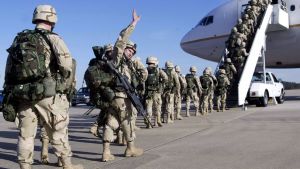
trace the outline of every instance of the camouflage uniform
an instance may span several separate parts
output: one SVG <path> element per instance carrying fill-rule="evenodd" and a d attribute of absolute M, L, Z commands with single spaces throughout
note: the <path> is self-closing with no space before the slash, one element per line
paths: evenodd
<path fill-rule="evenodd" d="M 203 72 L 203 74 L 200 78 L 201 85 L 202 87 L 202 92 L 201 107 L 201 111 L 202 115 L 207 115 L 208 113 L 208 106 L 209 98 L 213 89 L 213 84 L 214 82 L 211 76 L 210 75 L 210 71 L 207 67 Z"/>
<path fill-rule="evenodd" d="M 198 116 L 200 115 L 199 110 L 199 97 L 201 97 L 202 92 L 202 88 L 200 82 L 198 77 L 197 79 L 196 73 L 196 69 L 195 67 L 191 67 L 190 70 L 191 73 L 186 75 L 185 77 L 187 84 L 187 88 L 186 105 L 186 116 L 189 117 L 190 115 L 189 111 L 190 109 L 190 104 L 191 100 L 193 101 L 196 111 L 195 113 L 197 117 Z"/>
<path fill-rule="evenodd" d="M 235 67 L 231 61 L 231 60 L 230 58 L 226 58 L 226 60 L 223 66 L 220 67 L 223 69 L 225 69 L 227 76 L 230 81 L 234 79 L 234 75 L 237 74 L 237 71 Z"/>
<path fill-rule="evenodd" d="M 134 117 L 132 109 L 132 104 L 126 93 L 125 93 L 122 85 L 117 82 L 115 86 L 112 87 L 115 93 L 115 97 L 111 103 L 107 113 L 107 121 L 104 127 L 103 144 L 103 152 L 102 161 L 106 161 L 113 160 L 114 158 L 110 151 L 110 142 L 113 141 L 113 131 L 119 128 L 119 123 L 124 134 L 125 138 L 127 142 L 127 147 L 124 154 L 129 157 L 132 156 L 139 156 L 143 154 L 143 150 L 135 147 L 134 144 L 135 135 L 134 128 Z M 144 68 L 142 64 L 139 60 L 132 60 L 125 59 L 125 55 L 127 55 L 130 50 L 135 50 L 135 45 L 130 44 L 128 40 L 129 37 L 133 31 L 138 20 L 139 20 L 134 10 L 133 17 L 133 22 L 126 28 L 120 33 L 119 37 L 115 43 L 112 55 L 114 65 L 119 71 L 121 73 L 126 76 L 131 83 L 135 75 L 134 74 L 133 69 L 140 72 L 141 74 L 140 78 L 146 80 L 147 76 L 147 72 Z M 131 45 L 129 49 L 129 45 Z"/>
<path fill-rule="evenodd" d="M 175 119 L 181 120 L 182 118 L 183 117 L 179 114 L 181 114 L 182 98 L 182 94 L 184 94 L 186 90 L 186 84 L 187 86 L 185 79 L 185 77 L 181 74 L 180 73 L 180 68 L 179 66 L 175 66 L 175 70 L 178 76 L 178 77 L 180 84 L 180 88 L 179 92 L 176 92 L 174 98 L 175 96 Z"/>
<path fill-rule="evenodd" d="M 219 72 L 217 77 L 218 83 L 217 88 L 216 86 L 217 103 L 217 109 L 218 113 L 220 110 L 221 104 L 222 106 L 222 111 L 225 111 L 227 95 L 227 89 L 230 84 L 229 80 L 226 75 L 226 73 L 224 69 L 219 69 Z"/>
<path fill-rule="evenodd" d="M 71 159 L 69 156 L 71 151 L 68 139 L 69 109 L 69 103 L 66 92 L 62 92 L 64 87 L 66 89 L 72 86 L 63 86 L 67 84 L 64 81 L 60 86 L 62 90 L 54 96 L 43 98 L 34 102 L 24 100 L 17 102 L 17 107 L 16 109 L 18 114 L 17 118 L 19 131 L 20 131 L 18 138 L 18 160 L 20 167 L 25 169 L 30 168 L 33 162 L 34 144 L 34 139 L 36 135 L 38 121 L 44 128 L 54 149 L 55 155 L 62 160 L 64 168 L 76 168 L 71 163 Z M 56 34 L 46 34 L 47 39 L 50 41 L 54 53 L 51 52 L 51 48 L 45 40 L 42 41 L 46 50 L 45 57 L 45 63 L 48 68 L 51 60 L 55 60 L 58 66 L 57 72 L 52 72 L 48 69 L 48 74 L 60 72 L 60 74 L 63 79 L 67 79 L 72 72 L 72 57 L 64 41 Z M 49 5 L 39 5 L 35 10 L 33 18 L 33 23 L 36 24 L 36 29 L 43 30 L 49 30 L 42 24 L 37 20 L 42 20 L 53 24 L 57 22 L 55 9 Z M 6 75 L 10 69 L 10 64 L 11 62 L 8 58 L 6 68 Z M 43 11 L 47 11 L 47 13 L 43 13 Z"/>
<path fill-rule="evenodd" d="M 212 71 L 211 67 L 208 67 L 209 71 L 209 74 L 213 81 L 213 85 L 209 93 L 208 102 L 208 110 L 210 114 L 213 110 L 214 104 L 213 104 L 215 89 L 217 85 L 217 80 L 215 76 Z"/>
<path fill-rule="evenodd" d="M 162 127 L 161 118 L 161 114 L 162 98 L 161 98 L 163 86 L 164 86 L 168 79 L 168 77 L 165 72 L 157 67 L 157 59 L 153 57 L 151 58 L 150 56 L 148 59 L 147 57 L 148 71 L 148 77 L 145 83 L 145 89 L 146 87 L 145 96 L 145 103 L 148 116 L 148 117 L 151 121 L 152 117 L 152 113 L 154 113 L 154 126 L 157 126 Z M 151 128 L 150 124 L 147 124 L 147 128 Z M 151 59 L 156 60 L 155 63 L 150 62 L 152 61 Z M 150 61 L 148 61 L 149 59 L 150 58 Z"/>
<path fill-rule="evenodd" d="M 177 92 L 179 92 L 179 88 L 180 84 L 178 77 L 174 69 L 173 63 L 169 62 L 166 62 L 165 67 L 165 71 L 168 77 L 168 80 L 165 86 L 164 91 L 163 97 L 164 97 L 166 109 L 167 117 L 167 123 L 173 123 L 175 119 L 174 112 L 174 94 Z"/>

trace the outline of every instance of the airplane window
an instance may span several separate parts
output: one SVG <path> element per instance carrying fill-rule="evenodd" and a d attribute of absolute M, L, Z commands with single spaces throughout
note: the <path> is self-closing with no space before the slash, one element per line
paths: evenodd
<path fill-rule="evenodd" d="M 196 27 L 201 26 L 206 26 L 213 23 L 213 16 L 207 16 L 209 17 L 204 17 L 197 25 Z"/>
<path fill-rule="evenodd" d="M 291 11 L 295 11 L 295 5 L 291 5 L 290 10 Z"/>
<path fill-rule="evenodd" d="M 206 25 L 212 24 L 213 22 L 213 16 L 209 16 L 207 20 Z"/>

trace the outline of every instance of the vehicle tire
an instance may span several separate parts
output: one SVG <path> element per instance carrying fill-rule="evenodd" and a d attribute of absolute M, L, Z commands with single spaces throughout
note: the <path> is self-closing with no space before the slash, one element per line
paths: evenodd
<path fill-rule="evenodd" d="M 278 97 L 276 97 L 276 99 L 278 103 L 279 104 L 283 104 L 284 102 L 284 92 L 282 89 L 280 96 Z"/>
<path fill-rule="evenodd" d="M 77 104 L 76 103 L 72 103 L 72 105 L 74 108 Z"/>
<path fill-rule="evenodd" d="M 267 90 L 266 92 L 265 90 L 264 97 L 260 98 L 261 106 L 266 107 L 268 106 L 269 96 Z"/>

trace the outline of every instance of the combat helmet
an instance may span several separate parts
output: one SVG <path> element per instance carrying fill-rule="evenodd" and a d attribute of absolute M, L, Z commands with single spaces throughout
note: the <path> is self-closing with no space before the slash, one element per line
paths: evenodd
<path fill-rule="evenodd" d="M 207 74 L 207 75 L 211 74 L 212 70 L 212 68 L 210 67 L 206 67 L 203 72 L 203 74 Z"/>
<path fill-rule="evenodd" d="M 180 66 L 176 65 L 175 67 L 175 71 L 179 73 L 180 72 L 181 72 Z"/>
<path fill-rule="evenodd" d="M 104 45 L 104 51 L 106 52 L 114 50 L 113 49 L 113 48 L 112 44 L 108 44 Z"/>
<path fill-rule="evenodd" d="M 197 68 L 195 66 L 191 66 L 190 68 L 190 72 L 197 72 Z"/>
<path fill-rule="evenodd" d="M 227 63 L 231 63 L 231 59 L 228 57 L 227 56 L 226 61 Z"/>
<path fill-rule="evenodd" d="M 165 63 L 165 67 L 166 69 L 170 68 L 174 68 L 174 66 L 172 62 L 168 61 Z"/>
<path fill-rule="evenodd" d="M 149 56 L 146 60 L 146 64 L 149 64 L 147 65 L 152 64 L 157 65 L 158 62 L 156 57 L 152 56 Z"/>
<path fill-rule="evenodd" d="M 225 69 L 219 69 L 219 74 L 226 74 L 226 73 Z"/>
<path fill-rule="evenodd" d="M 55 8 L 50 5 L 38 5 L 35 9 L 33 15 L 32 23 L 35 24 L 36 24 L 36 22 L 40 20 L 42 21 L 46 21 L 51 23 L 54 24 L 57 22 L 57 17 Z"/>
<path fill-rule="evenodd" d="M 126 44 L 126 48 L 130 48 L 134 50 L 134 55 L 136 52 L 137 45 L 133 42 L 130 40 L 128 40 Z"/>

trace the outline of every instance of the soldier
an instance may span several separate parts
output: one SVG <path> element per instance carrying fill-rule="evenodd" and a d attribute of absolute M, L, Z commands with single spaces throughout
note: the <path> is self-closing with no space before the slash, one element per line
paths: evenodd
<path fill-rule="evenodd" d="M 175 119 L 182 120 L 182 116 L 180 115 L 181 111 L 182 97 L 183 93 L 184 95 L 186 90 L 186 84 L 187 86 L 185 78 L 181 73 L 180 75 L 180 71 L 181 71 L 179 66 L 177 64 L 175 67 L 175 72 L 177 73 L 180 84 L 180 89 L 178 93 L 175 93 Z"/>
<path fill-rule="evenodd" d="M 9 54 L 7 61 L 4 87 L 6 96 L 9 96 L 9 101 L 17 112 L 18 116 L 17 118 L 19 131 L 18 146 L 18 162 L 21 169 L 30 169 L 33 162 L 34 143 L 38 122 L 44 127 L 56 154 L 61 161 L 64 169 L 81 168 L 83 166 L 76 166 L 72 165 L 70 156 L 71 151 L 68 139 L 68 131 L 69 115 L 68 111 L 69 103 L 67 96 L 68 90 L 73 87 L 68 82 L 72 74 L 76 74 L 72 70 L 72 57 L 67 47 L 62 38 L 52 32 L 57 20 L 56 10 L 51 5 L 40 5 L 35 8 L 33 16 L 32 23 L 37 25 L 35 30 L 25 30 L 17 35 L 12 45 L 8 50 Z M 17 58 L 28 62 L 17 62 L 13 58 Z M 37 48 L 32 48 L 33 44 Z M 9 112 L 4 111 L 4 115 Z M 11 90 L 14 88 L 20 90 Z"/>
<path fill-rule="evenodd" d="M 255 28 L 254 22 L 253 19 L 249 18 L 249 15 L 245 13 L 243 17 L 243 20 L 247 26 L 250 31 L 250 32 L 252 36 L 255 30 L 254 28 Z"/>
<path fill-rule="evenodd" d="M 240 20 L 239 18 L 237 26 L 238 31 L 242 33 L 247 36 L 249 36 L 250 32 L 250 31 L 246 25 L 241 18 Z"/>
<path fill-rule="evenodd" d="M 226 58 L 224 65 L 220 67 L 220 68 L 225 70 L 228 78 L 230 81 L 233 80 L 234 75 L 237 74 L 237 71 L 235 67 L 231 61 L 231 60 L 230 58 Z"/>
<path fill-rule="evenodd" d="M 236 42 L 238 31 L 239 30 L 235 27 L 233 27 L 233 30 L 232 28 L 231 33 L 229 37 L 228 41 L 226 41 L 227 46 L 230 52 L 231 52 L 232 49 L 234 49 Z"/>
<path fill-rule="evenodd" d="M 214 95 L 215 89 L 217 85 L 217 80 L 215 76 L 212 71 L 212 69 L 213 68 L 209 67 L 207 68 L 209 72 L 209 76 L 212 78 L 213 82 L 213 87 L 211 89 L 209 93 L 208 100 L 208 110 L 210 114 L 213 110 L 214 105 L 213 104 Z"/>
<path fill-rule="evenodd" d="M 185 77 L 187 84 L 187 88 L 186 105 L 186 116 L 189 117 L 190 115 L 189 111 L 190 109 L 190 101 L 192 100 L 194 104 L 196 110 L 195 114 L 196 116 L 200 116 L 199 109 L 199 97 L 201 97 L 202 92 L 202 88 L 199 80 L 196 75 L 197 70 L 195 66 L 190 67 L 190 69 L 191 73 L 186 75 Z"/>
<path fill-rule="evenodd" d="M 167 61 L 165 64 L 165 71 L 168 77 L 168 80 L 165 86 L 163 95 L 165 100 L 165 104 L 167 116 L 167 123 L 173 123 L 175 118 L 174 113 L 174 94 L 177 92 L 179 92 L 179 88 L 180 84 L 178 77 L 174 69 L 174 66 L 172 62 Z"/>
<path fill-rule="evenodd" d="M 114 158 L 110 151 L 110 144 L 113 140 L 113 131 L 119 128 L 119 123 L 122 130 L 125 138 L 127 142 L 127 147 L 124 154 L 127 157 L 132 157 L 139 156 L 143 154 L 143 149 L 135 147 L 134 142 L 135 137 L 134 126 L 135 126 L 131 100 L 127 96 L 125 92 L 124 87 L 118 79 L 116 84 L 111 87 L 114 93 L 114 99 L 110 103 L 107 114 L 107 119 L 105 124 L 103 128 L 104 132 L 103 137 L 103 152 L 102 161 L 106 161 L 113 160 Z M 139 61 L 140 60 L 133 60 L 133 56 L 136 52 L 136 45 L 128 39 L 140 19 L 140 15 L 139 17 L 134 10 L 133 12 L 132 21 L 126 29 L 122 30 L 116 42 L 112 53 L 113 63 L 120 73 L 128 78 L 129 82 L 133 82 L 135 73 L 139 73 L 141 79 L 146 80 L 147 76 L 147 71 Z"/>
<path fill-rule="evenodd" d="M 110 44 L 106 44 L 108 45 L 104 45 L 103 50 L 103 54 L 102 52 L 98 50 L 102 50 L 101 47 L 93 47 L 94 55 L 95 53 L 96 58 L 91 59 L 90 63 L 89 64 L 90 69 L 95 70 L 95 68 L 101 70 L 103 67 L 103 63 L 104 65 L 106 60 L 110 60 L 112 59 L 111 56 L 113 48 L 114 47 Z M 99 107 L 99 105 L 98 104 L 98 108 L 102 109 L 98 116 L 97 120 L 93 123 L 92 124 L 89 131 L 96 137 L 101 137 L 99 132 L 99 128 L 102 126 L 98 123 L 102 121 L 100 118 L 101 118 L 100 113 L 105 113 L 104 108 L 104 107 Z M 97 102 L 97 96 L 96 98 L 92 98 L 94 96 L 96 96 L 92 94 L 96 92 L 91 91 L 90 94 L 91 92 L 91 99 L 93 100 L 94 104 L 95 106 Z M 98 72 L 97 70 L 97 74 L 93 74 L 92 76 L 100 76 L 97 78 L 101 78 L 102 74 L 98 73 Z M 107 70 L 104 70 L 104 72 L 100 71 L 99 72 L 103 73 L 107 73 Z M 90 81 L 90 79 L 86 79 L 85 81 Z M 94 82 L 85 82 L 88 84 Z M 101 87 L 105 87 L 107 86 L 103 86 L 103 82 Z M 97 86 L 95 90 L 99 90 Z M 92 87 L 89 87 L 90 89 L 90 91 Z M 99 80 L 103 80 L 105 79 L 101 79 Z M 87 76 L 86 78 L 88 78 Z M 94 78 L 96 77 L 92 77 Z M 101 53 L 98 53 L 99 52 Z"/>
<path fill-rule="evenodd" d="M 227 79 L 226 73 L 224 69 L 219 69 L 218 76 L 217 75 L 218 84 L 216 88 L 217 102 L 217 109 L 218 113 L 220 110 L 221 105 L 222 107 L 222 112 L 225 111 L 226 103 L 227 93 L 227 89 L 230 84 L 228 77 Z"/>
<path fill-rule="evenodd" d="M 238 72 L 241 73 L 242 70 L 241 70 L 244 65 L 245 60 L 249 54 L 249 52 L 248 54 L 246 50 L 245 46 L 246 48 L 246 43 L 244 42 L 237 48 L 236 49 L 236 57 L 237 63 L 236 63 L 238 68 Z"/>
<path fill-rule="evenodd" d="M 149 120 L 153 119 L 152 118 L 152 112 L 154 112 L 154 126 L 157 126 L 162 127 L 161 118 L 161 114 L 162 98 L 161 98 L 163 87 L 167 81 L 168 77 L 164 71 L 158 68 L 158 62 L 156 57 L 151 56 L 147 58 L 146 62 L 148 65 L 147 69 L 148 71 L 148 77 L 145 83 L 145 89 L 146 87 L 145 96 L 145 100 L 146 108 Z M 146 123 L 147 127 L 147 128 L 151 128 L 150 124 Z"/>
<path fill-rule="evenodd" d="M 202 96 L 201 103 L 202 115 L 207 115 L 208 113 L 208 102 L 209 96 L 211 92 L 212 89 L 213 91 L 213 85 L 214 83 L 212 77 L 210 75 L 210 71 L 208 67 L 203 71 L 203 75 L 201 77 L 200 75 L 200 80 L 202 88 Z"/>

